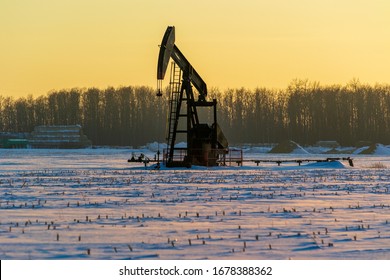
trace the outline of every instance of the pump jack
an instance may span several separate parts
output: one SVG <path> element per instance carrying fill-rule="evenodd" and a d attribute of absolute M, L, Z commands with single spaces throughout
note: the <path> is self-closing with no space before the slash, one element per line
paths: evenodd
<path fill-rule="evenodd" d="M 163 153 L 163 162 L 166 167 L 191 167 L 191 165 L 212 166 L 223 165 L 235 163 L 239 166 L 242 166 L 243 162 L 254 162 L 258 166 L 260 162 L 274 162 L 279 165 L 285 162 L 297 162 L 300 166 L 302 162 L 326 162 L 340 160 L 348 160 L 350 166 L 353 166 L 353 160 L 349 157 L 345 158 L 307 159 L 268 160 L 254 159 L 243 160 L 243 154 L 241 149 L 229 149 L 227 140 L 217 122 L 217 100 L 207 101 L 207 87 L 204 81 L 175 44 L 175 30 L 174 26 L 168 26 L 160 46 L 157 70 L 158 89 L 157 96 L 162 96 L 162 84 L 170 59 L 173 59 L 171 70 L 169 100 L 169 104 L 167 140 L 167 148 Z M 213 122 L 211 125 L 207 123 L 201 123 L 199 119 L 198 108 L 208 107 L 213 109 Z M 149 162 L 157 162 L 156 168 L 160 168 L 160 150 L 154 160 L 152 160 L 142 154 L 138 158 L 134 155 L 127 162 L 140 162 L 144 163 L 146 167 Z M 186 134 L 187 140 L 187 148 L 179 148 L 175 147 L 178 134 Z M 185 128 L 179 128 L 179 120 L 183 118 L 187 121 Z M 198 101 L 194 98 L 193 85 L 198 93 Z"/>
<path fill-rule="evenodd" d="M 167 140 L 167 148 L 163 155 L 166 167 L 174 167 L 183 166 L 190 167 L 191 165 L 214 166 L 224 164 L 225 155 L 228 153 L 228 142 L 217 122 L 217 100 L 207 101 L 207 85 L 183 54 L 175 44 L 175 26 L 168 26 L 161 43 L 159 52 L 157 69 L 158 89 L 157 96 L 162 96 L 162 84 L 170 59 L 173 60 L 171 71 L 169 100 L 169 104 Z M 213 122 L 210 126 L 208 123 L 201 123 L 199 119 L 198 109 L 202 107 L 208 107 L 213 109 Z M 187 142 L 187 148 L 176 148 L 175 145 L 178 134 L 186 134 Z M 179 128 L 179 122 L 183 117 L 186 121 L 186 128 Z M 194 93 L 192 87 L 193 85 L 198 93 L 198 100 L 195 100 Z"/>

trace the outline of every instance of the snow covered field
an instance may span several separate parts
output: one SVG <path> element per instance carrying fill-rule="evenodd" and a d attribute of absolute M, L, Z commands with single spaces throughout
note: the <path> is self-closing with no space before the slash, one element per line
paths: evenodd
<path fill-rule="evenodd" d="M 349 167 L 346 162 L 311 163 L 300 167 L 294 163 L 278 166 L 274 163 L 255 164 L 247 163 L 242 167 L 231 167 L 155 170 L 127 162 L 133 149 L 101 149 L 78 150 L 0 150 L 0 259 L 390 259 L 390 156 L 385 153 L 367 156 L 353 155 L 355 167 Z M 244 157 L 266 159 L 327 158 L 327 155 L 300 153 L 285 155 L 273 155 L 262 153 L 262 149 L 246 149 Z M 144 152 L 153 158 L 153 153 L 148 150 L 135 151 Z"/>

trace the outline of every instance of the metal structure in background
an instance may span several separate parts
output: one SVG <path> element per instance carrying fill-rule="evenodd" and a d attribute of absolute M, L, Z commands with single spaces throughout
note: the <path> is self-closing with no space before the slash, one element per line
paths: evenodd
<path fill-rule="evenodd" d="M 169 100 L 169 108 L 167 130 L 167 148 L 163 156 L 166 167 L 199 165 L 204 166 L 214 166 L 222 164 L 226 161 L 224 159 L 228 151 L 228 142 L 217 122 L 217 100 L 207 101 L 207 85 L 183 54 L 175 44 L 175 30 L 174 26 L 168 26 L 160 46 L 157 69 L 158 89 L 157 95 L 162 97 L 162 83 L 171 58 L 173 61 L 171 69 Z M 201 123 L 199 119 L 198 108 L 207 107 L 212 109 L 213 117 L 213 124 Z M 176 141 L 179 134 L 186 134 L 187 144 L 187 148 L 175 148 Z M 198 100 L 195 99 L 193 88 L 194 86 L 198 94 Z M 179 127 L 179 123 L 184 125 Z"/>

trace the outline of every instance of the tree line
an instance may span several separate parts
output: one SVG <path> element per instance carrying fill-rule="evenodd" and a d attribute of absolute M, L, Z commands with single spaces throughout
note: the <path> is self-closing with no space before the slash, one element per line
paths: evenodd
<path fill-rule="evenodd" d="M 214 88 L 210 89 L 209 98 L 218 99 L 218 122 L 230 143 L 276 143 L 288 140 L 293 140 L 301 144 L 313 144 L 320 140 L 336 140 L 342 145 L 354 145 L 359 141 L 377 142 L 385 144 L 390 144 L 390 85 L 366 85 L 354 80 L 344 86 L 339 85 L 323 86 L 318 83 L 305 80 L 295 80 L 285 89 L 281 90 L 262 88 L 251 90 L 246 88 L 221 90 Z M 5 97 L 0 96 L 0 132 L 32 132 L 37 125 L 69 125 L 80 124 L 88 138 L 96 145 L 140 146 L 152 141 L 165 142 L 168 104 L 168 87 L 163 97 L 157 97 L 153 88 L 142 86 L 99 89 L 95 88 L 52 91 L 46 95 L 35 98 L 31 96 L 19 98 Z M 200 112 L 206 117 L 211 112 Z"/>

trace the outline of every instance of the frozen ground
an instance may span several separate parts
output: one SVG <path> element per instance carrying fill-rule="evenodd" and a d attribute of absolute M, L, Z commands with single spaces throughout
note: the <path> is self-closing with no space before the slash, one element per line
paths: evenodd
<path fill-rule="evenodd" d="M 127 149 L 47 150 L 2 150 L 0 156 L 0 259 L 390 259 L 390 159 L 387 154 L 371 156 L 353 155 L 355 167 L 349 167 L 346 162 L 315 163 L 299 167 L 295 164 L 286 164 L 279 167 L 273 163 L 262 164 L 258 167 L 248 162 L 242 167 L 228 167 L 160 170 L 146 169 L 141 165 L 126 163 L 133 150 Z M 324 158 L 328 155 L 299 154 L 287 155 L 270 155 L 262 153 L 263 149 L 254 149 L 244 154 L 246 158 L 271 159 Z M 141 151 L 153 156 L 149 150 Z"/>

